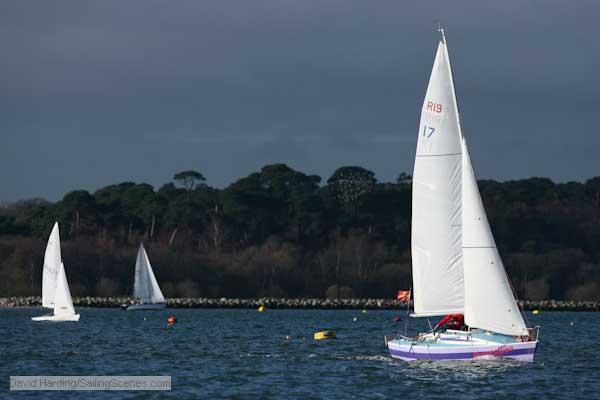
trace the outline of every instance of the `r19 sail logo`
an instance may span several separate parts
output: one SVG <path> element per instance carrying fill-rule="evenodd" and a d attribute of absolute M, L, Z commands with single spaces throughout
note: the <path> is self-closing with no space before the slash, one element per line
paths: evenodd
<path fill-rule="evenodd" d="M 437 113 L 441 113 L 443 108 L 442 104 L 433 102 L 427 102 L 426 109 L 427 111 L 431 111 Z"/>

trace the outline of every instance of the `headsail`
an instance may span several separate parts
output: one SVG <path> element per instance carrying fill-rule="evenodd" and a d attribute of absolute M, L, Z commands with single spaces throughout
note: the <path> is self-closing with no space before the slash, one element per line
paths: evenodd
<path fill-rule="evenodd" d="M 464 137 L 462 143 L 463 160 L 462 171 L 462 197 L 463 203 L 462 222 L 463 261 L 465 292 L 465 321 L 468 326 L 508 335 L 527 335 L 527 329 L 513 294 L 501 259 L 496 246 L 481 199 Z"/>
<path fill-rule="evenodd" d="M 412 209 L 412 240 L 411 245 L 413 265 L 414 309 L 416 316 L 439 315 L 463 312 L 464 295 L 461 242 L 461 159 L 460 128 L 457 105 L 446 43 L 444 39 L 439 44 L 422 110 L 413 176 Z"/>
<path fill-rule="evenodd" d="M 135 270 L 134 297 L 145 303 L 161 303 L 165 302 L 165 299 L 155 277 L 149 259 L 142 243 L 140 245 L 137 256 Z"/>
<path fill-rule="evenodd" d="M 73 305 L 72 299 L 69 288 L 63 263 L 60 264 L 57 276 L 57 281 L 56 290 L 55 294 L 54 315 L 74 315 L 75 311 Z"/>
<path fill-rule="evenodd" d="M 60 239 L 58 222 L 55 222 L 49 238 L 45 252 L 42 279 L 42 306 L 48 308 L 54 308 L 55 300 L 55 294 L 57 283 L 57 279 L 62 259 L 61 258 Z"/>

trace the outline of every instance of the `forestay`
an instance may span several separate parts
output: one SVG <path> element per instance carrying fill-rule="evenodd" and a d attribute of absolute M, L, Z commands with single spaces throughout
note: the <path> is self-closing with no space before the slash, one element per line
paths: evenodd
<path fill-rule="evenodd" d="M 161 303 L 165 302 L 165 299 L 158 284 L 154 274 L 146 252 L 142 243 L 140 245 L 137 256 L 135 270 L 134 297 L 145 303 Z"/>
<path fill-rule="evenodd" d="M 55 300 L 55 294 L 57 283 L 57 279 L 62 259 L 61 258 L 59 227 L 57 221 L 54 225 L 48 240 L 47 246 L 45 252 L 42 279 L 42 306 L 48 308 L 54 308 Z"/>
<path fill-rule="evenodd" d="M 462 197 L 463 203 L 462 222 L 463 261 L 465 292 L 465 322 L 468 326 L 508 335 L 527 335 L 527 329 L 517 305 L 495 243 L 481 199 L 466 143 L 463 137 L 462 144 L 463 159 L 462 168 Z"/>
<path fill-rule="evenodd" d="M 75 311 L 73 305 L 72 299 L 69 288 L 63 263 L 60 263 L 57 275 L 56 289 L 55 294 L 54 315 L 74 315 Z"/>
<path fill-rule="evenodd" d="M 460 125 L 447 48 L 444 40 L 439 44 L 422 110 L 413 176 L 412 221 L 412 241 L 411 245 L 413 265 L 414 312 L 416 316 L 439 315 L 463 312 L 464 296 L 461 243 L 461 162 Z"/>

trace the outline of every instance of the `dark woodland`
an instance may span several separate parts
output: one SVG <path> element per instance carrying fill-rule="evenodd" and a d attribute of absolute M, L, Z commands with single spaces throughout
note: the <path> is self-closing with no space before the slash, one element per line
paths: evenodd
<path fill-rule="evenodd" d="M 135 258 L 139 243 L 143 241 L 162 289 L 167 297 L 353 297 L 390 298 L 400 289 L 409 289 L 411 282 L 410 231 L 411 203 L 411 177 L 403 172 L 394 183 L 378 183 L 373 172 L 360 167 L 341 167 L 325 182 L 318 176 L 305 174 L 282 164 L 273 164 L 240 179 L 223 189 L 208 187 L 204 176 L 196 171 L 182 171 L 156 191 L 150 184 L 128 182 L 107 186 L 92 193 L 82 190 L 68 192 L 60 201 L 53 203 L 40 199 L 23 200 L 0 207 L 0 297 L 39 295 L 45 245 L 54 221 L 59 221 L 63 258 L 73 296 L 110 296 L 132 293 Z M 501 182 L 481 180 L 479 186 L 497 244 L 517 295 L 522 299 L 600 300 L 600 176 L 584 182 L 553 183 L 550 179 L 538 178 Z"/>

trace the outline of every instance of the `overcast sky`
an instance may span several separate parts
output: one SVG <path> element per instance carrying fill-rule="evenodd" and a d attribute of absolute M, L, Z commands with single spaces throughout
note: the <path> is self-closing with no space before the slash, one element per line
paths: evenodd
<path fill-rule="evenodd" d="M 599 1 L 491 1 L 241 0 L 237 1 L 63 0 L 48 2 L 4 0 L 0 5 L 0 201 L 37 197 L 58 200 L 67 191 L 81 188 L 93 191 L 105 185 L 126 181 L 146 182 L 158 186 L 169 181 L 174 173 L 188 168 L 202 172 L 211 186 L 223 187 L 269 163 L 284 162 L 296 169 L 327 178 L 341 165 L 360 165 L 375 172 L 379 181 L 393 181 L 401 171 L 412 172 L 420 110 L 439 37 L 433 20 L 440 19 L 446 29 L 464 129 L 469 138 L 473 162 L 479 178 L 514 179 L 543 175 L 557 181 L 584 180 L 600 174 L 600 137 L 597 126 L 600 103 Z"/>

